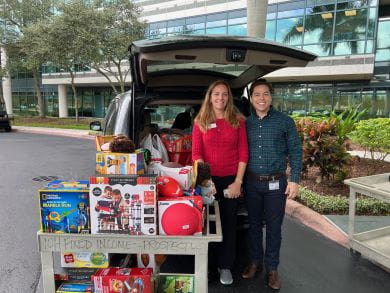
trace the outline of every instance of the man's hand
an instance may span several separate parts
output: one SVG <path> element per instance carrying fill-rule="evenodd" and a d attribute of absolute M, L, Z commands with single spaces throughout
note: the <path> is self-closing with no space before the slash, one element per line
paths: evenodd
<path fill-rule="evenodd" d="M 287 195 L 287 199 L 295 199 L 298 194 L 299 190 L 299 185 L 297 183 L 293 182 L 288 182 L 288 184 L 285 193 Z"/>

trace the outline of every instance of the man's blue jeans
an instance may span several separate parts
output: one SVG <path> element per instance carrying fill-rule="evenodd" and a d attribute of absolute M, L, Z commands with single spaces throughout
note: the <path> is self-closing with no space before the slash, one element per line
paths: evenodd
<path fill-rule="evenodd" d="M 270 181 L 261 181 L 247 177 L 245 185 L 245 199 L 248 211 L 249 227 L 248 235 L 251 261 L 256 265 L 260 265 L 264 262 L 266 271 L 276 270 L 279 264 L 279 255 L 281 244 L 281 228 L 285 212 L 286 198 L 285 192 L 287 185 L 287 178 L 283 177 L 279 179 L 279 190 L 270 190 L 269 185 Z M 264 255 L 263 242 L 263 220 L 265 220 L 266 230 L 266 246 Z"/>

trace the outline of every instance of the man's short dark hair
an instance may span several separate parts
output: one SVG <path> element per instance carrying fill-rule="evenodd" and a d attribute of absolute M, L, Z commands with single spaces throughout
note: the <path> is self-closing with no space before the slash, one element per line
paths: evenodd
<path fill-rule="evenodd" d="M 274 92 L 272 84 L 268 82 L 264 79 L 259 79 L 257 80 L 251 84 L 249 91 L 249 96 L 251 97 L 253 93 L 255 87 L 260 85 L 264 85 L 268 87 L 271 94 Z"/>

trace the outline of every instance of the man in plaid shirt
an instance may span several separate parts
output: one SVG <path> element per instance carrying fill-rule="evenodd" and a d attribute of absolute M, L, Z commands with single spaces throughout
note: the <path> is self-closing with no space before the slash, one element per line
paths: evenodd
<path fill-rule="evenodd" d="M 251 262 L 241 276 L 247 279 L 254 277 L 257 272 L 261 271 L 263 262 L 267 273 L 267 282 L 269 287 L 276 290 L 280 290 L 281 284 L 278 274 L 279 256 L 281 244 L 281 228 L 285 212 L 286 198 L 293 199 L 297 196 L 302 165 L 302 145 L 294 121 L 288 116 L 272 108 L 272 86 L 264 80 L 258 80 L 252 84 L 249 95 L 253 111 L 246 121 L 249 151 L 249 158 L 247 169 L 245 187 L 245 199 L 247 204 L 249 221 L 249 238 Z M 263 239 L 262 228 L 263 219 L 266 224 L 266 245 L 264 254 L 262 239 Z M 291 177 L 288 183 L 286 173 L 288 160 L 291 168 Z"/>

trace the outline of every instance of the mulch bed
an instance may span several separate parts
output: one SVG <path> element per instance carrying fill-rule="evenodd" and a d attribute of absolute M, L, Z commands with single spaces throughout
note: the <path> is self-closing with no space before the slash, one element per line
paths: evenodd
<path fill-rule="evenodd" d="M 317 193 L 325 195 L 336 195 L 349 196 L 349 187 L 342 183 L 336 184 L 325 179 L 319 183 L 315 182 L 319 175 L 319 171 L 317 167 L 313 167 L 309 169 L 307 174 L 303 176 L 300 185 L 306 187 L 311 190 Z M 349 162 L 350 172 L 348 178 L 352 178 L 372 175 L 386 173 L 390 172 L 390 162 L 367 159 L 356 157 L 351 157 L 350 164 Z"/>

